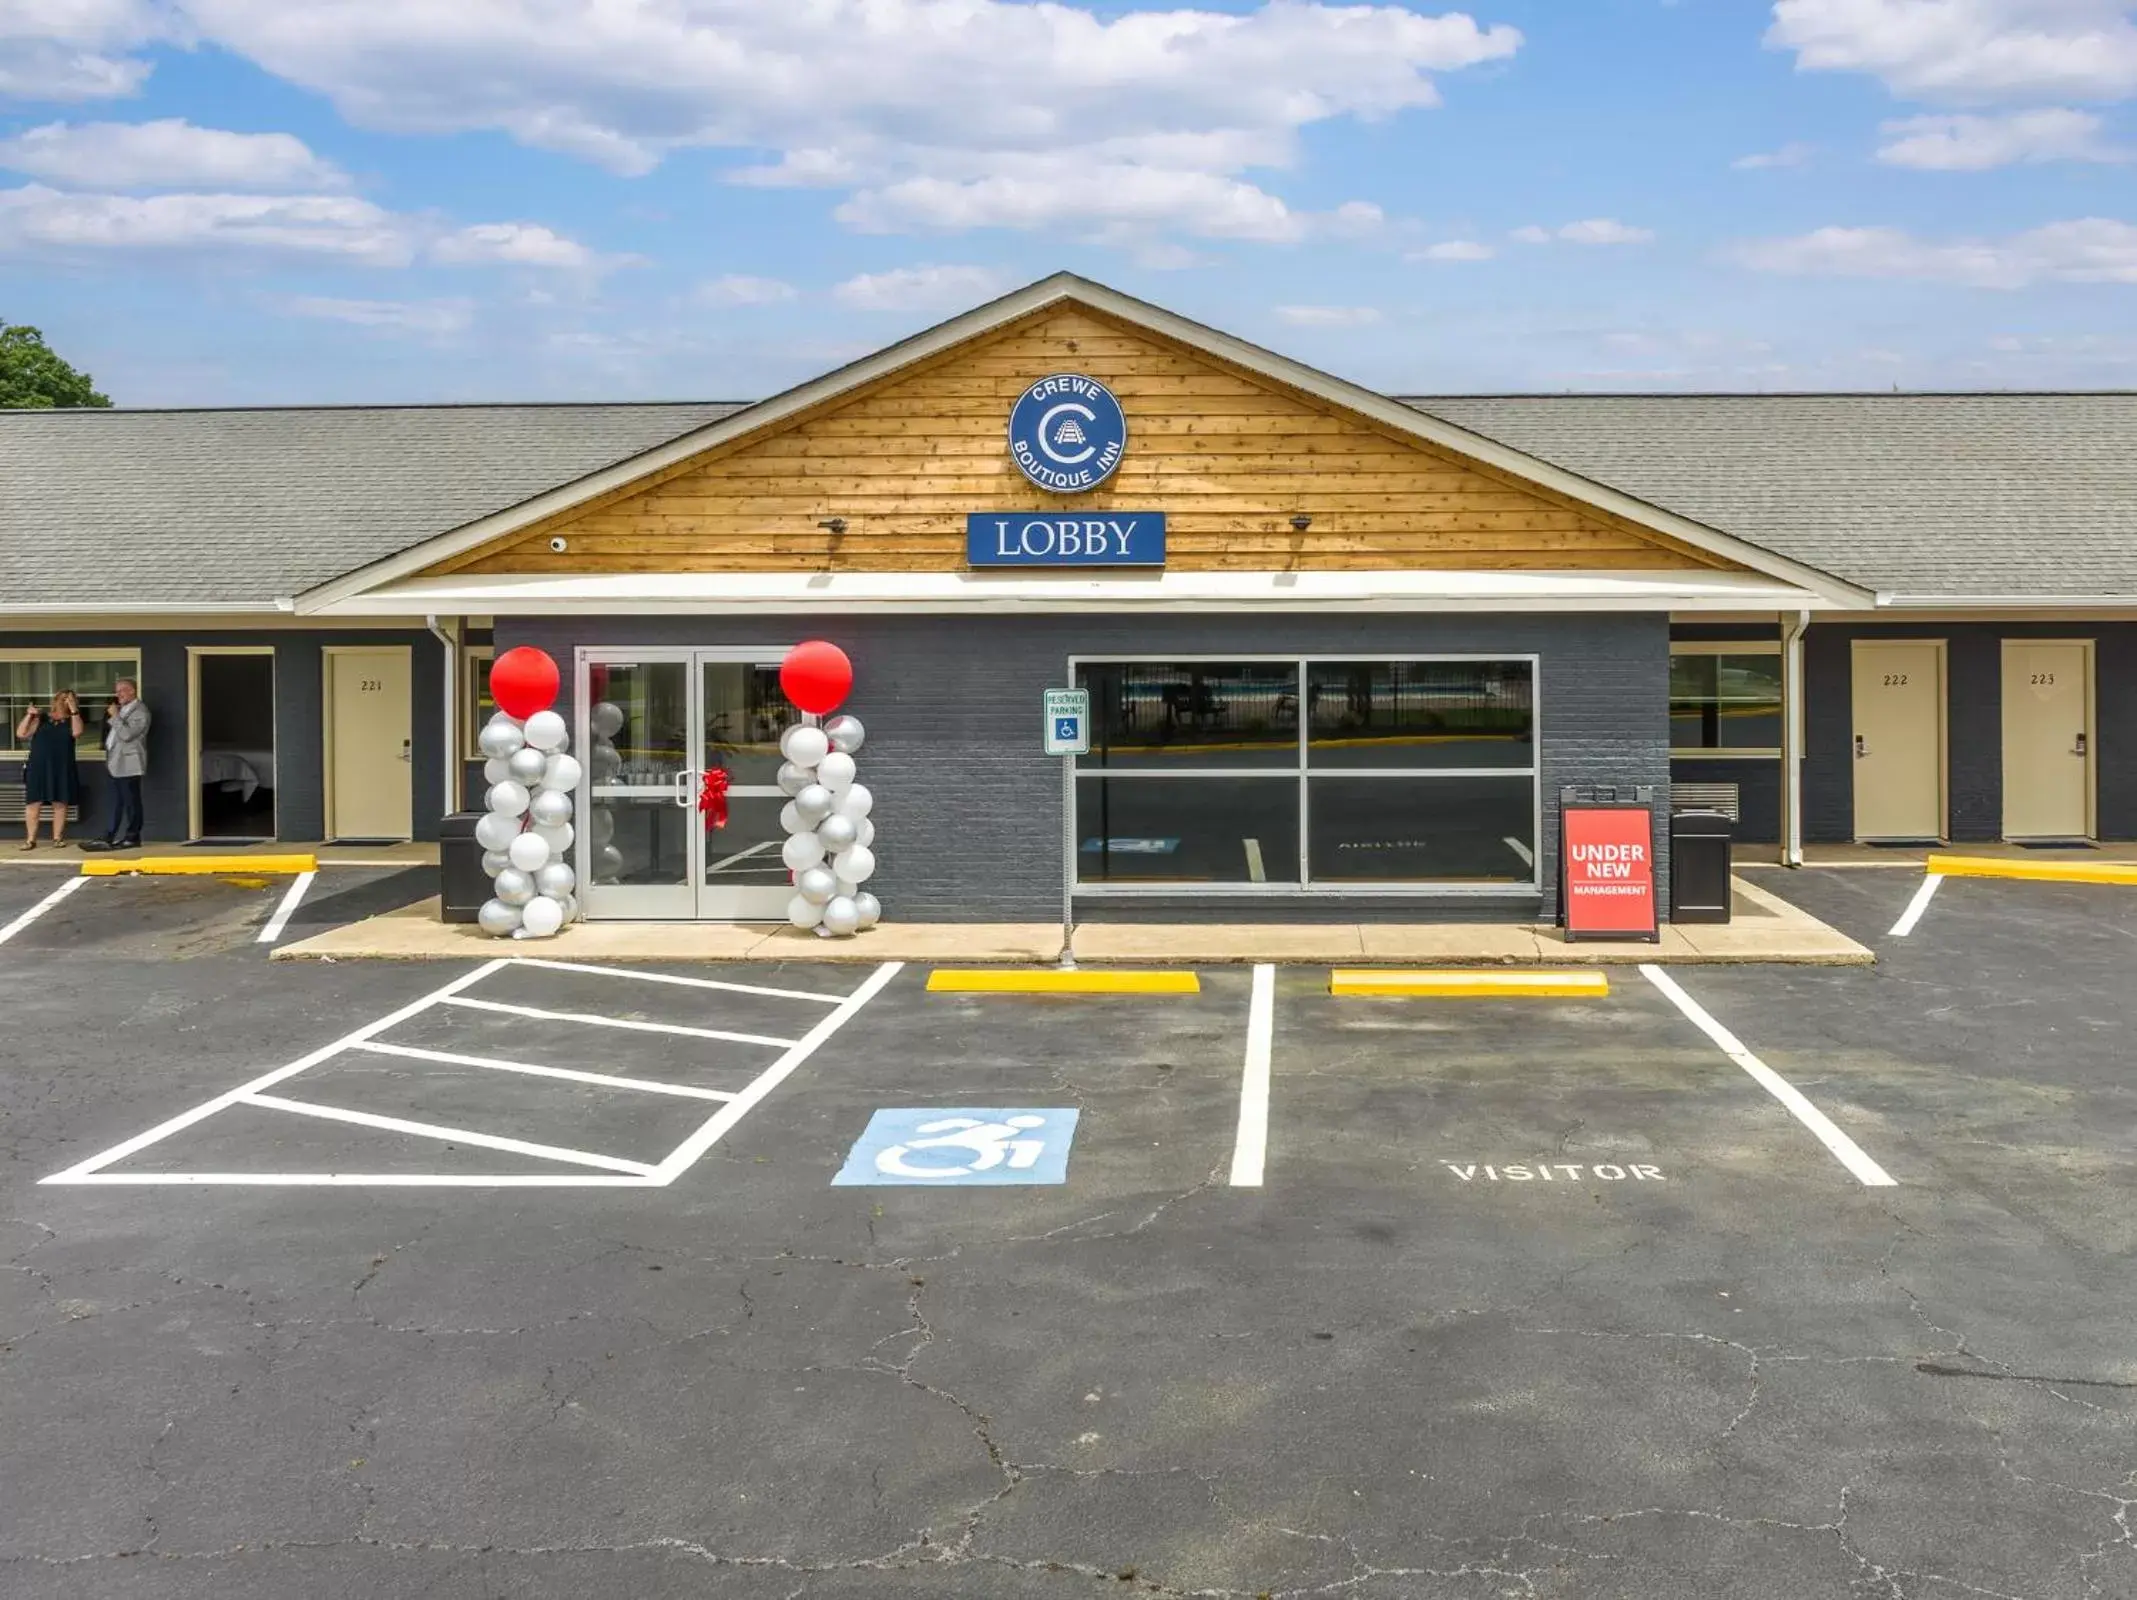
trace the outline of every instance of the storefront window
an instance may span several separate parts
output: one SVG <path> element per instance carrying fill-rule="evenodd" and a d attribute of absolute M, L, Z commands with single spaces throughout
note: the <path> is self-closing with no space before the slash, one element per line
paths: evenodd
<path fill-rule="evenodd" d="M 1740 755 L 1778 755 L 1782 740 L 1782 688 L 1781 657 L 1777 647 L 1727 646 L 1717 650 L 1677 649 L 1670 659 L 1671 744 L 1674 754 L 1691 755 L 1719 752 Z"/>
<path fill-rule="evenodd" d="M 1092 695 L 1092 751 L 1079 764 L 1077 800 L 1078 877 L 1085 884 L 1267 887 L 1533 884 L 1535 880 L 1535 670 L 1530 660 L 1286 660 L 1274 661 L 1084 662 L 1075 680 Z"/>

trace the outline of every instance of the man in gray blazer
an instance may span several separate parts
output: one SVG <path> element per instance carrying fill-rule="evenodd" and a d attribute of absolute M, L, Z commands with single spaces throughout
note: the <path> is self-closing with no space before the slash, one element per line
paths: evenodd
<path fill-rule="evenodd" d="M 100 846 L 104 849 L 139 847 L 143 826 L 142 781 L 147 765 L 146 743 L 152 719 L 133 679 L 121 678 L 115 684 L 113 701 L 107 706 L 105 731 L 106 771 L 111 787 L 110 822 Z"/>

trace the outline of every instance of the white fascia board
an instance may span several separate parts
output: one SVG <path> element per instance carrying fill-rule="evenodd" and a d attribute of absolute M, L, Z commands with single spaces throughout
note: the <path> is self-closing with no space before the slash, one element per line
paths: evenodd
<path fill-rule="evenodd" d="M 2137 607 L 2137 595 L 2096 594 L 2092 595 L 2037 594 L 2033 595 L 1959 595 L 1879 593 L 1878 610 L 2013 610 L 2078 611 L 2116 610 Z"/>
<path fill-rule="evenodd" d="M 1060 272 L 843 367 L 633 457 L 353 571 L 296 597 L 297 610 L 312 613 L 632 484 L 744 435 L 765 429 L 1056 303 L 1073 301 L 1364 416 L 1393 430 L 1440 446 L 1813 593 L 1828 602 L 1874 603 L 1870 591 L 1625 494 L 1434 416 L 1073 274 Z"/>
<path fill-rule="evenodd" d="M 410 613 L 571 614 L 931 612 L 935 613 L 1205 611 L 1612 611 L 1669 612 L 1819 610 L 1831 605 L 1819 595 L 1751 575 L 1697 570 L 1616 575 L 1573 572 L 1171 572 L 1132 576 L 1012 576 L 948 573 L 509 575 L 467 574 L 407 581 L 329 605 L 319 615 L 336 617 Z"/>

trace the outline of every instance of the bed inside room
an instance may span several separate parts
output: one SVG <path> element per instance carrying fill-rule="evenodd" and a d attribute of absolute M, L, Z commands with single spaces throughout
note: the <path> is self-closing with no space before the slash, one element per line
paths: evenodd
<path fill-rule="evenodd" d="M 271 654 L 202 654 L 196 656 L 196 731 L 197 837 L 221 841 L 268 840 L 276 837 L 275 798 L 274 659 Z"/>

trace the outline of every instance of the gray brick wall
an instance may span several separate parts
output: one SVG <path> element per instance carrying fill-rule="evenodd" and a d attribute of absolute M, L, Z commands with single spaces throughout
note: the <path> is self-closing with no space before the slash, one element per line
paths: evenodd
<path fill-rule="evenodd" d="M 1658 616 L 1538 615 L 1407 617 L 1366 615 L 851 617 L 812 620 L 762 617 L 498 618 L 497 648 L 529 643 L 550 651 L 567 675 L 577 646 L 782 645 L 817 636 L 839 643 L 855 661 L 857 683 L 848 707 L 872 730 L 862 758 L 865 780 L 877 797 L 879 892 L 895 918 L 924 920 L 1046 920 L 1059 915 L 1061 832 L 1059 763 L 1039 751 L 1041 691 L 1065 684 L 1070 655 L 1355 654 L 1538 654 L 1545 825 L 1546 915 L 1555 915 L 1556 793 L 1566 783 L 1654 784 L 1658 819 L 1667 817 L 1667 620 Z M 1244 918 L 1534 916 L 1534 896 L 1479 903 L 1472 899 L 1353 901 L 1341 909 L 1297 899 L 1083 903 L 1080 915 Z"/>

